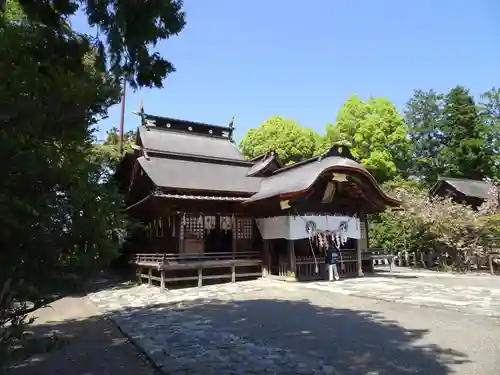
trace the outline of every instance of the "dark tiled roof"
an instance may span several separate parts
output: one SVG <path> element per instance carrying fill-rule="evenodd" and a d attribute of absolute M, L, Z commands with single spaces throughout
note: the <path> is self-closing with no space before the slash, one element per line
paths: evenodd
<path fill-rule="evenodd" d="M 248 176 L 260 176 L 258 177 L 268 176 L 274 171 L 280 167 L 279 162 L 274 154 L 270 154 L 256 162 L 248 171 Z"/>
<path fill-rule="evenodd" d="M 184 120 L 176 118 L 171 117 L 159 116 L 143 113 L 137 113 L 145 122 L 151 119 L 154 126 L 165 127 L 168 125 L 173 128 L 181 129 L 185 129 L 190 126 L 192 127 L 194 131 L 206 132 L 208 134 L 208 130 L 217 130 L 214 134 L 221 134 L 222 131 L 227 132 L 229 137 L 229 133 L 234 129 L 230 126 L 223 126 L 205 123 L 196 121 Z"/>
<path fill-rule="evenodd" d="M 308 189 L 323 172 L 328 169 L 349 169 L 358 171 L 366 176 L 371 176 L 367 170 L 359 163 L 351 159 L 339 156 L 330 156 L 325 158 L 319 157 L 313 158 L 308 161 L 291 166 L 283 168 L 270 177 L 263 179 L 260 191 L 251 197 L 249 201 L 256 201 L 284 194 L 299 192 Z M 383 198 L 388 199 L 392 199 L 384 194 L 379 190 Z"/>
<path fill-rule="evenodd" d="M 492 188 L 492 184 L 484 181 L 466 179 L 462 179 L 446 177 L 440 177 L 437 184 L 431 190 L 431 192 L 435 192 L 441 183 L 446 183 L 452 187 L 457 191 L 463 194 L 468 197 L 473 197 L 483 199 L 487 199 L 490 194 L 490 189 Z"/>
<path fill-rule="evenodd" d="M 244 156 L 240 153 L 235 145 L 227 139 L 222 138 L 183 132 L 180 132 L 152 127 L 140 126 L 139 133 L 144 148 L 173 153 L 219 158 L 240 160 L 244 160 Z"/>
<path fill-rule="evenodd" d="M 186 200 L 196 200 L 221 201 L 240 202 L 248 201 L 248 197 L 239 197 L 217 196 L 205 196 L 201 195 L 179 194 L 171 194 L 155 193 L 154 196 L 156 197 L 173 199 Z"/>
<path fill-rule="evenodd" d="M 137 160 L 156 186 L 167 188 L 194 190 L 200 190 L 235 193 L 245 193 L 249 194 L 257 192 L 260 187 L 261 178 L 255 177 L 247 177 L 248 166 L 243 166 L 222 164 L 197 161 L 150 157 L 148 161 L 145 157 L 141 157 Z"/>

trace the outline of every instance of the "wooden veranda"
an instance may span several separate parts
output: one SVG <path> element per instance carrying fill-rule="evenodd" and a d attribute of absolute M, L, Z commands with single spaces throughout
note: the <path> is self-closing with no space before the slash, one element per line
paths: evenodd
<path fill-rule="evenodd" d="M 189 281 L 197 281 L 198 288 L 203 285 L 203 280 L 230 280 L 233 282 L 240 278 L 259 277 L 263 274 L 262 267 L 261 252 L 242 252 L 240 253 L 184 254 L 150 254 L 146 253 L 140 254 L 135 254 L 133 261 L 137 268 L 137 273 L 138 281 L 142 283 L 145 278 L 150 286 L 154 282 L 158 282 L 163 291 L 167 283 Z M 188 271 L 188 275 L 178 276 L 175 271 Z M 191 271 L 197 274 L 189 275 L 189 271 Z M 142 273 L 145 269 L 148 273 Z"/>

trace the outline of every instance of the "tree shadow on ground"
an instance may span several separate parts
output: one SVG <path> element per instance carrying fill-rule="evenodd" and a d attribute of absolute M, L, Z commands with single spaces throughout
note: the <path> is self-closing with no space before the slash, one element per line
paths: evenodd
<path fill-rule="evenodd" d="M 29 331 L 30 338 L 25 346 L 14 351 L 13 365 L 5 373 L 9 375 L 130 375 L 158 375 L 159 373 L 153 370 L 150 364 L 115 326 L 103 316 L 99 315 L 79 320 L 73 319 L 58 323 L 35 325 Z"/>
<path fill-rule="evenodd" d="M 50 291 L 43 296 L 47 304 L 51 303 L 67 296 L 78 297 L 83 297 L 92 292 L 97 292 L 103 290 L 131 288 L 138 285 L 136 281 L 131 281 L 133 274 L 129 269 L 108 269 L 100 271 L 86 278 L 82 279 L 75 276 L 67 280 L 63 280 L 56 285 L 52 287 Z"/>
<path fill-rule="evenodd" d="M 132 341 L 150 355 L 151 359 L 167 373 L 186 374 L 233 374 L 261 373 L 292 374 L 366 374 L 389 375 L 423 374 L 442 375 L 455 373 L 454 366 L 470 362 L 466 354 L 436 345 L 421 344 L 428 330 L 407 329 L 396 322 L 388 320 L 377 311 L 364 311 L 316 306 L 308 300 L 251 299 L 235 301 L 199 298 L 192 301 L 124 309 L 107 314 Z M 55 329 L 66 334 L 67 346 L 57 350 L 76 350 L 71 348 L 75 341 L 79 342 L 79 350 L 89 351 L 82 346 L 82 333 L 103 319 L 96 317 L 81 321 L 66 321 L 56 325 L 38 326 L 39 330 L 46 332 Z M 107 362 L 106 353 L 114 352 L 109 347 L 119 345 L 111 340 L 106 343 L 94 344 L 94 361 Z M 39 356 L 38 360 L 27 363 L 20 374 L 44 374 L 44 356 Z M 88 370 L 70 373 L 91 375 L 116 372 L 94 372 Z M 129 373 L 122 370 L 121 375 Z"/>
<path fill-rule="evenodd" d="M 363 278 L 375 278 L 396 279 L 407 279 L 409 280 L 414 279 L 412 280 L 420 278 L 416 275 L 407 275 L 395 273 L 389 271 L 381 270 L 377 270 L 376 272 L 372 273 L 366 273 Z"/>

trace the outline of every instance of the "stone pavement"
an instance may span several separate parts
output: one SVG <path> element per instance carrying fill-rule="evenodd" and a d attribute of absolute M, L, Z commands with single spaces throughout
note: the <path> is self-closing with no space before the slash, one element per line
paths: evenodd
<path fill-rule="evenodd" d="M 168 374 L 204 374 L 208 375 L 245 374 L 289 374 L 300 373 L 309 374 L 312 369 L 316 369 L 319 374 L 336 374 L 335 370 L 321 361 L 314 361 L 291 351 L 236 335 L 228 331 L 214 328 L 210 319 L 205 319 L 203 315 L 192 313 L 186 314 L 182 307 L 186 304 L 199 305 L 213 301 L 228 301 L 248 293 L 265 292 L 269 284 L 263 280 L 215 285 L 200 288 L 193 288 L 174 290 L 161 293 L 157 288 L 143 285 L 135 288 L 100 292 L 90 295 L 90 299 L 103 311 L 114 312 L 111 317 L 137 345 L 144 348 L 149 356 Z"/>
<path fill-rule="evenodd" d="M 453 373 L 487 375 L 500 373 L 500 327 L 496 319 L 498 299 L 497 279 L 418 275 L 397 273 L 373 278 L 346 280 L 335 283 L 288 283 L 266 279 L 161 292 L 155 287 L 140 286 L 99 291 L 88 296 L 102 312 L 108 314 L 135 343 L 167 374 L 320 374 L 349 375 L 360 374 L 383 375 L 424 374 L 441 375 Z"/>
<path fill-rule="evenodd" d="M 300 287 L 347 295 L 421 306 L 452 310 L 470 314 L 476 314 L 500 318 L 500 277 L 487 275 L 478 276 L 446 274 L 439 274 L 429 271 L 403 271 L 391 273 L 381 273 L 371 277 L 349 279 L 336 283 L 320 281 L 300 284 Z"/>

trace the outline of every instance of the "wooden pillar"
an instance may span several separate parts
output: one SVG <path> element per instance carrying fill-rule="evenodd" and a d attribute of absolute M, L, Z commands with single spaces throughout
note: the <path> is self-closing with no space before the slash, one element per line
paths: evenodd
<path fill-rule="evenodd" d="M 200 266 L 198 269 L 198 287 L 201 287 L 202 285 L 202 269 Z"/>
<path fill-rule="evenodd" d="M 290 276 L 296 277 L 296 263 L 295 248 L 295 244 L 294 240 L 288 240 L 287 243 L 287 248 L 289 267 L 289 271 L 291 275 Z"/>
<path fill-rule="evenodd" d="M 165 287 L 165 270 L 162 268 L 160 272 L 160 290 L 163 291 L 164 291 Z"/>
<path fill-rule="evenodd" d="M 234 260 L 236 255 L 237 249 L 237 234 L 238 236 L 237 229 L 237 222 L 238 218 L 235 218 L 233 214 L 232 216 L 231 221 L 232 245 L 232 259 Z"/>
<path fill-rule="evenodd" d="M 269 267 L 270 275 L 272 275 L 273 257 L 273 255 L 276 259 L 275 248 L 275 240 L 273 239 L 269 239 L 271 240 L 268 240 L 269 245 L 269 250 L 270 260 Z M 277 273 L 279 276 L 280 269 L 280 265 L 279 260 L 278 258 L 277 264 L 278 270 L 277 268 Z"/>
<path fill-rule="evenodd" d="M 265 277 L 269 276 L 271 274 L 270 247 L 270 240 L 266 239 L 263 239 L 262 264 L 262 276 Z"/>
<path fill-rule="evenodd" d="M 364 274 L 362 266 L 362 260 L 363 252 L 367 251 L 366 232 L 366 222 L 364 213 L 359 215 L 360 221 L 360 238 L 357 242 L 357 273 L 359 277 L 365 276 L 364 275 Z"/>
<path fill-rule="evenodd" d="M 231 281 L 233 284 L 236 280 L 236 268 L 234 264 L 231 267 Z"/>
<path fill-rule="evenodd" d="M 214 230 L 216 235 L 215 236 L 215 252 L 220 252 L 221 242 L 221 216 L 220 214 L 216 214 L 215 217 L 216 217 L 215 226 Z"/>
<path fill-rule="evenodd" d="M 160 290 L 163 291 L 164 291 L 165 287 L 165 271 L 164 267 L 166 263 L 166 254 L 163 254 L 162 257 L 160 275 Z"/>
<path fill-rule="evenodd" d="M 148 286 L 152 286 L 152 268 L 149 267 L 148 270 Z"/>
<path fill-rule="evenodd" d="M 177 215 L 177 223 L 178 221 L 177 229 L 178 249 L 178 253 L 183 253 L 184 251 L 184 214 L 179 214 L 181 215 Z"/>

